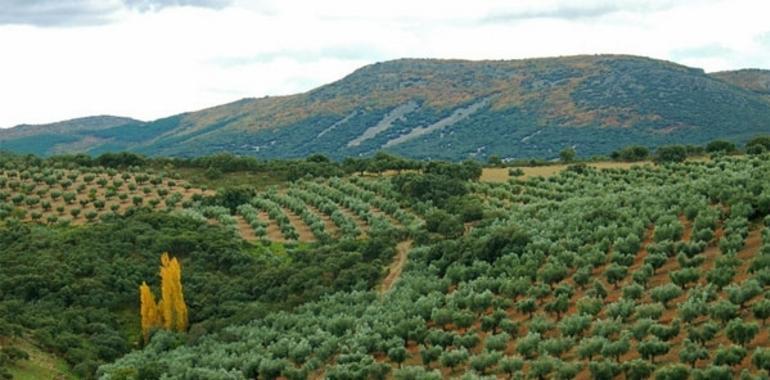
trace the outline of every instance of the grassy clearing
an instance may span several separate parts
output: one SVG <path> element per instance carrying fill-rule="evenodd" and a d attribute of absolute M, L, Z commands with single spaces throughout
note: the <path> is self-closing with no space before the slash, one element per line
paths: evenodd
<path fill-rule="evenodd" d="M 537 176 L 548 177 L 560 173 L 569 166 L 565 164 L 554 164 L 554 165 L 527 167 L 520 167 L 524 174 L 516 178 L 525 179 Z M 508 170 L 516 168 L 483 168 L 480 180 L 484 182 L 488 182 L 495 183 L 508 181 L 511 177 Z M 627 169 L 635 165 L 649 165 L 652 163 L 647 161 L 643 162 L 632 162 L 634 163 L 606 161 L 607 162 L 597 162 L 589 163 L 586 165 L 599 169 L 617 169 L 615 168 Z"/>
<path fill-rule="evenodd" d="M 63 359 L 58 358 L 54 355 L 43 351 L 27 340 L 21 339 L 17 339 L 12 342 L 14 346 L 25 351 L 30 355 L 30 359 L 21 361 L 9 369 L 14 380 L 33 380 L 50 379 L 63 380 L 78 379 L 70 372 L 69 368 Z"/>

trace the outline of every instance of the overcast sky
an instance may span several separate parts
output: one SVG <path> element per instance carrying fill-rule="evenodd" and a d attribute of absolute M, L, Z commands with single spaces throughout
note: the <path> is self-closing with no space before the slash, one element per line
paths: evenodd
<path fill-rule="evenodd" d="M 148 120 L 250 97 L 297 93 L 336 80 L 365 64 L 403 57 L 506 59 L 576 54 L 627 53 L 671 60 L 710 71 L 751 67 L 770 68 L 770 1 L 764 0 L 509 0 L 505 1 L 463 0 L 306 0 L 0 0 L 0 128 L 23 123 L 42 123 L 89 115 L 111 114 Z"/>

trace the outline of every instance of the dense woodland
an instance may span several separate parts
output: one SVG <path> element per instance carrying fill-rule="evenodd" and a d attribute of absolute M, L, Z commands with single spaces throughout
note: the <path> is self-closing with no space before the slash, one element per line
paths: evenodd
<path fill-rule="evenodd" d="M 27 342 L 68 363 L 65 377 L 91 379 L 217 379 L 290 378 L 372 379 L 493 378 L 697 379 L 766 378 L 770 366 L 769 331 L 765 323 L 770 316 L 770 138 L 756 138 L 743 147 L 719 140 L 702 147 L 668 146 L 652 152 L 643 147 L 628 147 L 612 154 L 615 160 L 643 162 L 628 169 L 595 169 L 565 148 L 560 160 L 574 163 L 556 176 L 481 183 L 482 163 L 421 162 L 383 154 L 368 158 L 333 161 L 319 155 L 300 160 L 268 161 L 224 155 L 187 159 L 148 158 L 130 153 L 49 157 L 0 154 L 0 377 L 13 378 L 31 359 L 18 342 Z M 149 330 L 147 344 L 142 337 L 139 286 L 145 281 L 153 293 L 160 294 L 159 257 L 165 251 L 179 260 L 190 327 L 184 332 Z M 389 283 L 394 260 L 408 253 L 402 273 Z M 264 175 L 257 184 L 232 179 L 250 173 Z M 492 166 L 527 164 L 489 160 Z M 710 155 L 708 159 L 686 160 L 693 155 Z"/>

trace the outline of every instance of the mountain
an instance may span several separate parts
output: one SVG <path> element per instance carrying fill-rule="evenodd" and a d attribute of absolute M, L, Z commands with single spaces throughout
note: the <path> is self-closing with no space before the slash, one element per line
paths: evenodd
<path fill-rule="evenodd" d="M 33 125 L 25 124 L 6 129 L 0 129 L 0 150 L 6 149 L 14 151 L 26 153 L 47 154 L 77 151 L 86 151 L 96 145 L 103 144 L 104 140 L 96 138 L 93 133 L 107 129 L 116 128 L 141 124 L 139 120 L 123 117 L 101 115 L 74 119 L 48 124 Z"/>
<path fill-rule="evenodd" d="M 770 101 L 770 70 L 752 69 L 743 69 L 741 70 L 716 72 L 711 74 L 714 77 L 763 96 Z"/>
<path fill-rule="evenodd" d="M 95 153 L 118 150 L 129 150 L 151 155 L 191 156 L 225 151 L 261 157 L 302 157 L 315 152 L 337 157 L 367 155 L 382 150 L 417 158 L 462 159 L 472 157 L 483 159 L 493 154 L 506 158 L 555 157 L 563 147 L 572 146 L 583 156 L 603 154 L 630 144 L 653 146 L 676 143 L 700 144 L 719 138 L 742 142 L 758 134 L 770 134 L 770 101 L 767 95 L 767 71 L 751 70 L 707 74 L 703 70 L 643 57 L 616 55 L 596 55 L 497 61 L 402 59 L 368 65 L 337 81 L 302 94 L 278 97 L 253 98 L 145 123 L 131 120 L 108 127 L 91 128 L 78 124 L 68 130 L 45 125 L 35 129 L 39 140 L 48 144 L 29 145 L 30 135 L 20 138 L 13 136 L 13 130 L 0 132 L 0 147 L 46 154 L 77 150 Z"/>

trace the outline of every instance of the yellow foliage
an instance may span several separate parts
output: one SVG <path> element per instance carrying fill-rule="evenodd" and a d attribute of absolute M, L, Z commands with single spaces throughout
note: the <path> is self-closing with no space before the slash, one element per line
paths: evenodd
<path fill-rule="evenodd" d="M 143 282 L 140 288 L 141 318 L 141 324 L 143 336 L 146 342 L 148 340 L 150 331 L 153 329 L 161 326 L 161 316 L 159 313 L 159 307 L 156 303 L 155 298 L 152 292 L 146 282 Z"/>
<path fill-rule="evenodd" d="M 176 258 L 169 259 L 168 254 L 164 253 L 161 257 L 161 267 L 160 271 L 161 281 L 161 291 L 163 299 L 163 307 L 162 312 L 164 319 L 164 327 L 169 330 L 174 330 L 182 332 L 186 330 L 188 321 L 187 316 L 187 308 L 184 300 L 183 291 L 181 283 L 181 266 Z"/>
<path fill-rule="evenodd" d="M 154 297 L 148 285 L 144 281 L 140 288 L 142 324 L 143 335 L 147 341 L 150 330 L 155 327 L 162 327 L 167 330 L 174 330 L 180 332 L 186 331 L 188 324 L 188 311 L 184 299 L 181 281 L 181 266 L 177 258 L 169 258 L 168 253 L 162 253 L 161 260 L 160 274 L 161 280 L 161 299 L 156 305 Z"/>

